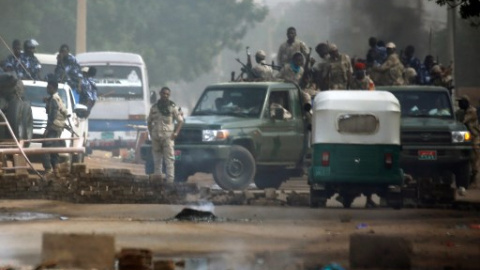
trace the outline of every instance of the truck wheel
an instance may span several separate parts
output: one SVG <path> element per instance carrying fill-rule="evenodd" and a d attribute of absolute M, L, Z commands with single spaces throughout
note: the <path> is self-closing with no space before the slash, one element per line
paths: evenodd
<path fill-rule="evenodd" d="M 455 177 L 456 188 L 463 187 L 467 189 L 469 186 L 471 174 L 471 168 L 470 163 L 464 163 L 460 164 L 454 171 Z"/>
<path fill-rule="evenodd" d="M 326 207 L 327 197 L 324 191 L 316 190 L 310 188 L 310 207 L 313 208 Z"/>
<path fill-rule="evenodd" d="M 242 190 L 248 187 L 255 175 L 256 168 L 255 161 L 251 153 L 243 147 L 234 145 L 231 149 L 229 157 L 225 160 L 217 162 L 213 171 L 213 175 L 216 182 L 220 187 L 226 190 Z"/>
<path fill-rule="evenodd" d="M 20 139 L 27 140 L 28 140 L 32 139 L 33 135 L 33 118 L 31 106 L 31 102 L 23 101 L 22 107 L 22 111 L 21 124 L 19 128 L 19 133 Z M 30 142 L 25 142 L 24 147 L 28 147 L 30 144 Z"/>
<path fill-rule="evenodd" d="M 14 134 L 17 138 L 18 139 L 20 139 L 19 132 L 22 116 L 22 101 L 18 99 L 11 99 L 6 109 L 5 113 L 7 120 L 9 123 Z M 8 138 L 12 138 L 11 133 L 7 130 L 6 129 L 7 137 Z"/>

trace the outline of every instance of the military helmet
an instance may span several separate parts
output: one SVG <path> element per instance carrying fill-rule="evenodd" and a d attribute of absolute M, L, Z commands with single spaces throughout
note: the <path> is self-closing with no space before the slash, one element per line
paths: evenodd
<path fill-rule="evenodd" d="M 260 50 L 256 52 L 255 57 L 262 59 L 265 59 L 266 58 L 266 54 L 265 51 L 261 50 Z"/>
<path fill-rule="evenodd" d="M 24 48 L 34 48 L 38 46 L 40 44 L 34 39 L 29 39 L 25 41 L 24 44 Z"/>

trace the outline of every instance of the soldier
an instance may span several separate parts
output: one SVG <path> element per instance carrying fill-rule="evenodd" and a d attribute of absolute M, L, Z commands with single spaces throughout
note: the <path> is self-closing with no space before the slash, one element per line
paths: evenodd
<path fill-rule="evenodd" d="M 436 63 L 433 56 L 431 55 L 427 55 L 424 60 L 423 64 L 420 67 L 420 68 L 418 76 L 418 83 L 422 85 L 430 85 L 432 84 L 431 79 L 431 70 Z"/>
<path fill-rule="evenodd" d="M 350 89 L 355 90 L 375 90 L 375 85 L 373 81 L 366 75 L 366 66 L 365 64 L 361 62 L 357 62 L 354 67 L 354 75 L 351 81 L 350 88 Z"/>
<path fill-rule="evenodd" d="M 36 46 L 39 46 L 38 42 L 34 39 L 29 39 L 24 42 L 24 52 L 20 56 L 20 60 L 23 67 L 17 70 L 17 74 L 19 79 L 24 79 L 39 80 L 40 78 L 41 65 L 39 61 L 34 54 Z"/>
<path fill-rule="evenodd" d="M 385 62 L 380 66 L 376 67 L 372 67 L 372 71 L 375 75 L 374 79 L 376 85 L 404 85 L 403 74 L 404 67 L 400 60 L 398 55 L 396 52 L 396 45 L 392 42 L 386 43 L 387 53 L 387 58 Z"/>
<path fill-rule="evenodd" d="M 383 43 L 376 40 L 378 39 L 374 37 L 370 37 L 368 41 L 370 49 L 367 51 L 366 58 L 366 62 L 367 68 L 370 68 L 374 66 L 378 66 L 382 64 L 386 60 L 386 56 L 387 57 L 385 48 L 383 46 L 379 46 Z"/>
<path fill-rule="evenodd" d="M 480 129 L 476 109 L 470 103 L 470 98 L 466 95 L 462 95 L 458 100 L 458 104 L 460 109 L 457 113 L 458 119 L 459 121 L 463 122 L 470 132 L 472 136 L 473 147 L 473 151 L 470 162 L 471 163 L 472 173 L 470 182 L 474 185 L 475 181 L 476 175 L 478 171 L 478 163 L 480 156 Z"/>
<path fill-rule="evenodd" d="M 336 45 L 331 43 L 329 46 L 329 53 L 330 57 L 328 63 L 329 67 L 328 78 L 329 83 L 327 88 L 331 90 L 340 89 L 349 89 L 349 86 L 353 71 L 349 55 L 344 54 L 340 54 Z"/>
<path fill-rule="evenodd" d="M 62 44 L 59 49 L 59 52 L 57 56 L 57 65 L 55 69 L 55 74 L 58 81 L 62 83 L 66 83 L 72 88 L 75 100 L 78 104 L 80 102 L 81 84 L 82 76 L 80 66 L 74 56 L 70 53 L 68 44 Z"/>
<path fill-rule="evenodd" d="M 404 76 L 404 84 L 407 85 L 413 85 L 417 84 L 418 80 L 418 75 L 414 68 L 410 67 L 404 69 L 403 78 Z"/>
<path fill-rule="evenodd" d="M 444 71 L 440 65 L 434 65 L 431 70 L 430 72 L 431 76 L 431 84 L 437 86 L 441 86 L 447 88 L 450 92 L 451 95 L 452 93 L 453 85 L 453 81 L 452 77 L 448 73 Z"/>
<path fill-rule="evenodd" d="M 286 64 L 288 64 L 295 53 L 298 52 L 302 53 L 305 58 L 307 56 L 308 52 L 306 44 L 302 41 L 296 39 L 296 29 L 293 27 L 289 27 L 287 30 L 287 41 L 280 45 L 278 52 L 277 59 L 278 65 L 282 67 Z"/>
<path fill-rule="evenodd" d="M 82 78 L 81 82 L 82 86 L 81 85 L 82 92 L 80 96 L 80 103 L 86 105 L 87 107 L 87 115 L 84 117 L 88 117 L 97 99 L 97 89 L 96 84 L 93 80 L 94 75 L 95 77 L 96 72 L 96 68 L 94 67 L 82 67 L 81 72 L 82 70 Z"/>
<path fill-rule="evenodd" d="M 22 53 L 20 40 L 16 39 L 12 42 L 12 47 L 13 53 L 6 58 L 5 63 L 5 68 L 7 68 L 12 69 L 8 71 L 14 71 L 17 75 L 18 78 L 20 78 L 19 73 L 23 71 L 23 69 L 20 62 L 20 58 Z"/>
<path fill-rule="evenodd" d="M 65 122 L 68 116 L 68 111 L 65 106 L 61 98 L 58 93 L 58 82 L 54 79 L 56 78 L 48 77 L 47 92 L 49 96 L 46 100 L 46 111 L 48 116 L 47 125 L 45 129 L 44 138 L 60 138 L 62 132 L 65 126 Z M 53 173 L 58 176 L 57 166 L 59 158 L 59 153 L 52 153 L 50 154 L 44 154 L 43 161 L 43 166 L 45 170 L 45 175 L 50 175 Z M 61 141 L 46 141 L 42 143 L 42 147 L 61 147 L 62 143 Z"/>
<path fill-rule="evenodd" d="M 328 60 L 330 56 L 329 53 L 329 48 L 328 44 L 324 43 L 319 43 L 315 48 L 315 50 L 321 59 L 321 61 L 317 63 L 314 67 L 312 71 L 313 77 L 313 81 L 319 90 L 328 90 L 328 77 L 329 69 Z"/>
<path fill-rule="evenodd" d="M 255 81 L 271 81 L 273 78 L 273 71 L 271 67 L 267 65 L 265 60 L 266 56 L 266 53 L 262 50 L 258 50 L 255 55 L 255 59 L 257 64 L 252 68 L 252 72 L 255 77 Z"/>
<path fill-rule="evenodd" d="M 178 108 L 175 103 L 169 100 L 171 91 L 168 87 L 163 87 L 160 91 L 160 99 L 152 106 L 147 120 L 148 130 L 152 140 L 152 150 L 155 166 L 155 174 L 161 174 L 163 162 L 165 159 L 166 171 L 166 181 L 173 183 L 174 179 L 174 141 L 180 131 L 183 124 L 183 118 Z M 174 120 L 177 124 L 176 129 L 175 128 Z"/>
<path fill-rule="evenodd" d="M 415 56 L 415 48 L 413 45 L 409 45 L 405 48 L 404 55 L 401 55 L 401 61 L 404 66 L 405 69 L 409 68 L 413 68 L 414 69 L 416 74 L 420 74 L 421 63 L 420 59 Z M 419 81 L 418 78 L 415 82 Z M 412 74 L 412 72 L 409 73 Z M 413 84 L 415 83 L 410 83 Z"/>
<path fill-rule="evenodd" d="M 304 58 L 302 53 L 300 52 L 296 52 L 292 57 L 291 61 L 283 66 L 281 70 L 279 72 L 276 77 L 284 80 L 294 82 L 298 84 L 303 75 L 304 70 L 303 69 Z"/>

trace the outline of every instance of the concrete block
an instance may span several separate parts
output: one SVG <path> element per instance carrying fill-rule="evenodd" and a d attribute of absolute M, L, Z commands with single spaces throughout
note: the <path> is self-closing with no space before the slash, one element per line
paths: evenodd
<path fill-rule="evenodd" d="M 42 241 L 42 261 L 56 261 L 58 268 L 92 269 L 92 268 L 101 269 L 114 269 L 115 255 L 115 248 L 113 236 L 105 235 L 79 234 L 64 234 L 44 233 Z"/>
<path fill-rule="evenodd" d="M 13 163 L 15 167 L 27 167 L 27 163 L 25 158 L 21 155 L 18 154 L 14 154 L 13 157 Z M 16 176 L 19 177 L 28 176 L 28 170 L 25 168 L 16 168 L 15 171 Z"/>
<path fill-rule="evenodd" d="M 350 254 L 350 266 L 353 268 L 396 269 L 411 269 L 411 258 L 413 251 L 412 243 L 400 236 L 383 235 L 373 234 L 359 234 L 358 233 L 350 235 L 350 246 L 349 250 Z"/>
<path fill-rule="evenodd" d="M 87 167 L 85 163 L 74 163 L 73 165 L 72 163 L 71 173 L 75 175 L 86 174 L 87 170 Z"/>

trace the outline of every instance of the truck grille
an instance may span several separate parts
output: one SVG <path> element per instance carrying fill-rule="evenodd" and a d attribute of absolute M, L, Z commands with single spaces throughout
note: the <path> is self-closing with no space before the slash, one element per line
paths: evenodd
<path fill-rule="evenodd" d="M 424 144 L 422 145 L 429 144 L 450 144 L 452 141 L 451 133 L 449 132 L 420 132 L 410 131 L 408 132 L 402 132 L 401 135 L 401 140 L 402 144 Z"/>
<path fill-rule="evenodd" d="M 202 130 L 192 129 L 182 129 L 179 134 L 175 141 L 176 144 L 190 144 L 201 143 L 202 141 Z"/>

